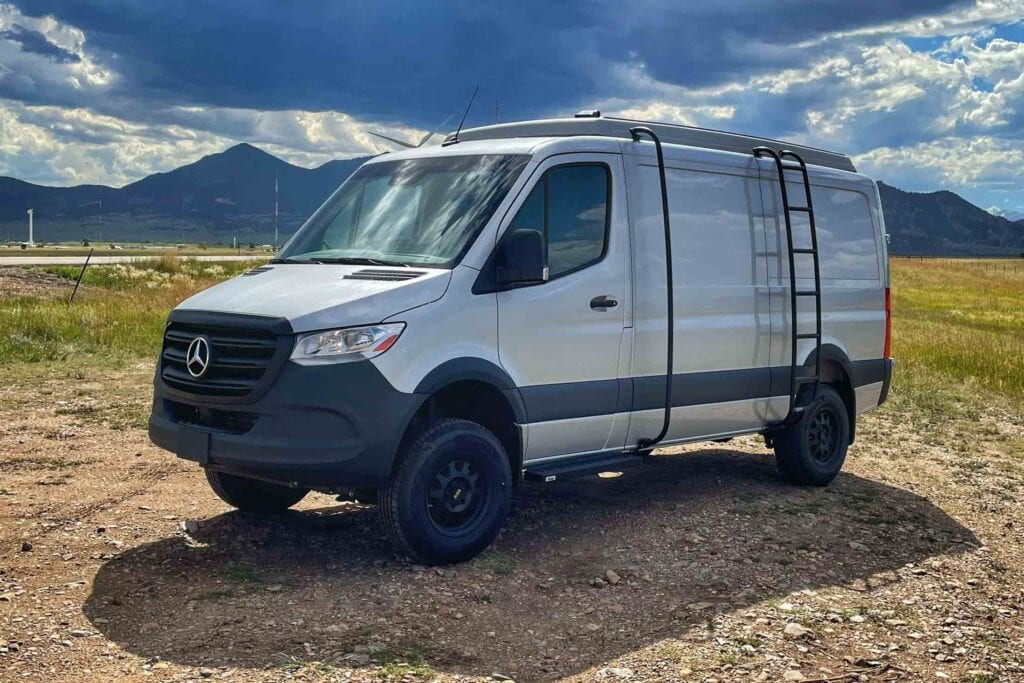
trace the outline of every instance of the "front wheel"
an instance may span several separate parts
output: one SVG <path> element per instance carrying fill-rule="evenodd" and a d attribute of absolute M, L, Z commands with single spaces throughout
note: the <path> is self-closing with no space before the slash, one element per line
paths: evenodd
<path fill-rule="evenodd" d="M 409 443 L 403 451 L 398 469 L 381 492 L 379 507 L 383 521 L 396 547 L 402 552 L 425 564 L 443 564 L 465 561 L 477 555 L 492 542 L 501 529 L 509 511 L 512 478 L 507 455 L 501 443 L 493 433 L 476 423 L 461 419 L 442 419 L 431 424 Z"/>
<path fill-rule="evenodd" d="M 845 405 L 836 391 L 830 386 L 822 384 L 818 388 L 817 394 L 798 420 L 784 429 L 774 440 L 777 466 L 784 479 L 793 483 L 814 486 L 825 486 L 837 476 L 845 460 L 849 439 L 849 420 Z"/>
<path fill-rule="evenodd" d="M 209 484 L 219 498 L 230 505 L 242 511 L 264 513 L 281 512 L 296 504 L 308 493 L 308 489 L 291 487 L 232 474 L 206 467 L 205 472 Z"/>

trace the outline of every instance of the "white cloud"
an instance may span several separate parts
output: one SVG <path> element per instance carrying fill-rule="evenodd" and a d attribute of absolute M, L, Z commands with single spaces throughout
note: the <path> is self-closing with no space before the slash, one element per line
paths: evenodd
<path fill-rule="evenodd" d="M 1024 178 L 1024 140 L 1007 140 L 986 136 L 979 136 L 971 139 L 951 137 L 898 148 L 881 147 L 853 157 L 862 172 L 884 179 L 902 176 L 910 185 L 930 189 L 952 186 L 975 186 L 985 183 L 994 185 L 1019 184 Z"/>

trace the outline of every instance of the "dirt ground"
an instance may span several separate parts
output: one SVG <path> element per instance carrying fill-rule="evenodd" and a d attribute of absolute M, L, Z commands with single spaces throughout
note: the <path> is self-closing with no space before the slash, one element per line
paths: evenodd
<path fill-rule="evenodd" d="M 70 294 L 73 284 L 65 279 L 38 269 L 7 266 L 0 260 L 0 297 L 7 296 L 22 296 L 44 294 L 59 296 L 62 290 L 66 292 L 65 296 Z"/>
<path fill-rule="evenodd" d="M 112 372 L 96 368 L 9 373 L 0 389 L 0 681 L 360 680 L 513 679 L 740 681 L 1024 681 L 1024 505 L 1024 419 L 997 407 L 975 416 L 937 420 L 927 413 L 891 405 L 864 418 L 843 475 L 829 488 L 811 490 L 782 485 L 760 438 L 689 447 L 655 457 L 625 475 L 520 487 L 508 527 L 490 552 L 467 564 L 439 569 L 413 565 L 391 553 L 373 509 L 311 494 L 296 511 L 271 519 L 234 513 L 210 492 L 198 468 L 150 445 L 144 432 L 152 366 L 138 363 Z"/>

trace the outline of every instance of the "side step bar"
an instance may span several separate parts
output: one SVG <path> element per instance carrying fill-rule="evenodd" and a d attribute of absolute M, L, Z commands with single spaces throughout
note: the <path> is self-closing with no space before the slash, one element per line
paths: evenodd
<path fill-rule="evenodd" d="M 539 463 L 533 467 L 527 464 L 524 474 L 524 479 L 534 482 L 547 483 L 609 471 L 619 471 L 626 468 L 638 466 L 643 462 L 643 457 L 634 452 L 625 453 L 617 452 L 574 457 L 547 463 Z"/>

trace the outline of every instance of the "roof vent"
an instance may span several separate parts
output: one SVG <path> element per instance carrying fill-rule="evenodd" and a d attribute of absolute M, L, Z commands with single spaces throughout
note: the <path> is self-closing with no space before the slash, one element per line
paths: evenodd
<path fill-rule="evenodd" d="M 404 281 L 414 279 L 426 274 L 425 271 L 411 270 L 407 269 L 399 270 L 387 270 L 365 269 L 343 276 L 343 279 L 380 281 Z"/>
<path fill-rule="evenodd" d="M 582 110 L 574 114 L 574 118 L 601 118 L 601 111 L 594 109 L 596 110 Z"/>

